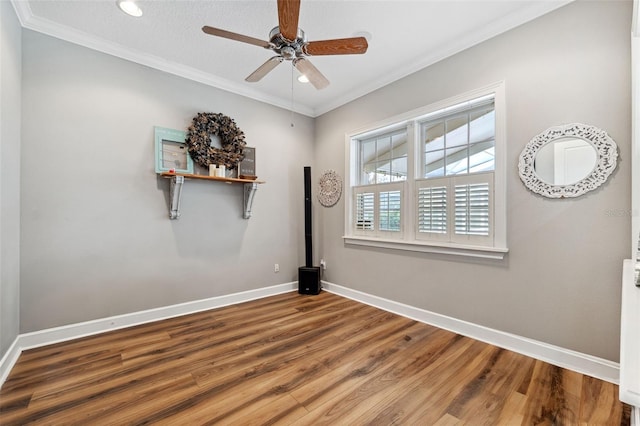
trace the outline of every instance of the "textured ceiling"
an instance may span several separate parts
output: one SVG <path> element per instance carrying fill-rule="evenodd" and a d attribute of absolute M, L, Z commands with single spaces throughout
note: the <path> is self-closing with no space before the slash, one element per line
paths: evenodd
<path fill-rule="evenodd" d="M 320 91 L 291 79 L 298 75 L 289 62 L 284 62 L 258 83 L 247 83 L 243 79 L 274 53 L 256 46 L 204 34 L 201 29 L 204 24 L 266 40 L 271 29 L 277 25 L 277 0 L 246 1 L 242 0 L 224 1 L 156 0 L 138 1 L 145 14 L 140 18 L 129 17 L 118 9 L 114 0 L 61 1 L 57 0 L 11 0 L 24 27 L 269 103 L 312 116 L 317 116 L 444 58 L 568 3 L 568 0 L 510 0 L 350 1 L 302 0 L 299 23 L 310 41 L 370 34 L 368 51 L 365 55 L 319 56 L 308 58 L 331 82 L 330 86 Z"/>

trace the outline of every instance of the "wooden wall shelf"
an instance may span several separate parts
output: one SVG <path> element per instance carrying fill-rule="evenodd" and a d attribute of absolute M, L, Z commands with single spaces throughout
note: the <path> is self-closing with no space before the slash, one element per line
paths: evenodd
<path fill-rule="evenodd" d="M 243 217 L 248 220 L 251 216 L 251 210 L 254 198 L 258 185 L 266 182 L 262 181 L 234 178 L 218 177 L 190 174 L 164 172 L 160 174 L 162 177 L 171 179 L 170 194 L 171 204 L 169 207 L 169 219 L 178 219 L 180 215 L 180 205 L 182 189 L 185 179 L 195 179 L 222 182 L 229 184 L 243 184 L 244 190 L 244 195 L 243 200 L 244 208 Z"/>

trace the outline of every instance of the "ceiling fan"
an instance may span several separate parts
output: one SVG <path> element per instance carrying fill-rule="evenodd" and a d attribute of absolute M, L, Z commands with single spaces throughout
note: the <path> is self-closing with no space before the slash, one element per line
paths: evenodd
<path fill-rule="evenodd" d="M 298 26 L 300 0 L 277 0 L 278 14 L 278 26 L 272 29 L 269 35 L 269 42 L 248 36 L 205 25 L 202 29 L 207 34 L 252 44 L 274 51 L 277 55 L 272 57 L 259 67 L 244 80 L 251 82 L 258 82 L 284 60 L 292 61 L 293 65 L 304 75 L 305 75 L 315 88 L 319 90 L 329 86 L 329 81 L 305 56 L 356 54 L 364 54 L 369 46 L 365 37 L 358 37 L 308 42 L 304 33 Z"/>

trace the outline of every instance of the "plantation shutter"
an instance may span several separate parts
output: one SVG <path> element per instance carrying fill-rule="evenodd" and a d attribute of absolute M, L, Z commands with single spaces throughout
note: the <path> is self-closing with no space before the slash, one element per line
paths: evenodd
<path fill-rule="evenodd" d="M 417 206 L 416 239 L 428 241 L 435 241 L 479 245 L 493 245 L 493 172 L 459 176 L 449 178 L 427 179 L 417 181 L 416 200 Z"/>
<path fill-rule="evenodd" d="M 374 229 L 374 202 L 375 194 L 372 192 L 362 192 L 356 194 L 356 230 L 365 231 Z"/>
<path fill-rule="evenodd" d="M 493 182 L 494 174 L 491 172 L 452 178 L 450 190 L 455 200 L 451 215 L 453 223 L 450 237 L 452 242 L 466 244 L 483 245 L 492 246 L 494 233 L 493 224 Z"/>
<path fill-rule="evenodd" d="M 355 195 L 354 200 L 355 204 L 353 230 L 355 234 L 364 236 L 377 237 L 388 239 L 397 239 L 402 238 L 403 234 L 402 223 L 404 182 L 389 183 L 354 187 L 354 191 Z"/>
<path fill-rule="evenodd" d="M 383 191 L 379 193 L 379 230 L 386 231 L 399 232 L 401 229 L 400 225 L 401 219 L 401 191 L 397 190 L 393 191 Z"/>
<path fill-rule="evenodd" d="M 423 187 L 418 189 L 418 233 L 430 233 L 447 234 L 447 186 L 436 186 L 434 187 Z"/>
<path fill-rule="evenodd" d="M 455 185 L 455 233 L 459 235 L 471 235 L 488 236 L 490 231 L 490 196 L 489 192 L 490 188 L 488 183 L 480 183 L 476 184 Z"/>

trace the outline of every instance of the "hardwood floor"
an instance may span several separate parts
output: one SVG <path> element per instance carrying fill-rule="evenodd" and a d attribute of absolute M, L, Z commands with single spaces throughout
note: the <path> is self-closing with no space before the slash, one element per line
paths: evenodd
<path fill-rule="evenodd" d="M 325 292 L 315 297 L 291 293 L 25 351 L 20 357 L 0 391 L 0 425 L 43 424 L 119 425 L 124 424 L 192 425 L 209 424 L 242 425 L 274 424 L 291 425 L 516 425 L 621 425 L 630 424 L 630 408 L 619 402 L 617 386 L 402 317 Z"/>

